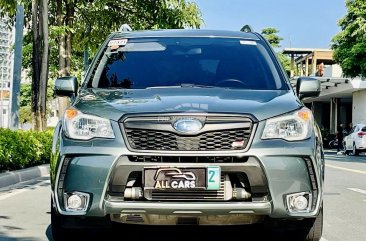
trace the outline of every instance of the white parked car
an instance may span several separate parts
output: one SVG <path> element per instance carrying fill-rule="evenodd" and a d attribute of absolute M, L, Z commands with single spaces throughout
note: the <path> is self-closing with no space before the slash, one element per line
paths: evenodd
<path fill-rule="evenodd" d="M 366 152 L 366 125 L 364 124 L 357 124 L 357 125 L 353 127 L 349 134 L 344 138 L 343 143 L 345 155 L 346 154 L 352 153 L 352 155 L 359 155 L 360 152 Z"/>

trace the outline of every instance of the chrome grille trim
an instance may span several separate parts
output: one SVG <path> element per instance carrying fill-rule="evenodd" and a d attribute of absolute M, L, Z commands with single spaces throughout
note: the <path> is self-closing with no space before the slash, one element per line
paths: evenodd
<path fill-rule="evenodd" d="M 221 152 L 241 152 L 246 151 L 249 147 L 255 131 L 256 125 L 251 118 L 244 116 L 217 115 L 212 115 L 193 117 L 190 115 L 182 115 L 178 116 L 173 114 L 171 115 L 153 116 L 149 115 L 145 116 L 133 116 L 125 118 L 119 123 L 127 146 L 129 150 L 137 152 L 165 152 L 169 153 L 182 152 L 195 152 L 197 153 L 206 151 Z M 194 134 L 182 134 L 173 129 L 172 122 L 178 118 L 189 118 L 204 119 L 205 126 L 198 132 Z M 244 141 L 243 146 L 235 146 L 233 142 Z"/>

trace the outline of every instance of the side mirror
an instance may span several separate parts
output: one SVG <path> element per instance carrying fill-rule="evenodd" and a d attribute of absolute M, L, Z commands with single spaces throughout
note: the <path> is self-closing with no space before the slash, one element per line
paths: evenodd
<path fill-rule="evenodd" d="M 296 92 L 300 100 L 301 100 L 307 97 L 317 97 L 320 95 L 321 89 L 321 85 L 319 80 L 314 78 L 308 77 L 299 77 L 297 80 L 296 88 Z"/>
<path fill-rule="evenodd" d="M 73 76 L 68 76 L 66 77 L 61 77 L 56 79 L 55 84 L 55 94 L 58 96 L 76 97 L 78 90 L 78 85 L 77 78 Z"/>

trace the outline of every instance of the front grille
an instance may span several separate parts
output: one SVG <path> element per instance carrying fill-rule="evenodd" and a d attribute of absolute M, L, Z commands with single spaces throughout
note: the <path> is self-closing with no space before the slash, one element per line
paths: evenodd
<path fill-rule="evenodd" d="M 143 162 L 164 163 L 243 163 L 247 161 L 249 157 L 223 156 L 128 156 L 129 161 L 134 162 Z"/>
<path fill-rule="evenodd" d="M 224 175 L 222 175 L 221 178 L 220 189 L 216 191 L 210 190 L 203 190 L 199 191 L 187 190 L 151 190 L 151 198 L 147 198 L 150 200 L 154 200 L 171 201 L 175 200 L 184 201 L 211 201 L 209 200 L 216 201 L 224 201 L 225 199 L 225 188 Z"/>
<path fill-rule="evenodd" d="M 172 126 L 173 121 L 176 117 L 162 119 L 157 117 L 153 118 L 139 118 L 129 118 L 121 124 L 130 149 L 139 151 L 216 151 L 245 150 L 248 145 L 252 133 L 253 125 L 250 119 L 242 117 L 229 118 L 219 117 L 221 118 L 209 117 L 205 117 L 205 125 L 201 132 L 190 135 L 177 132 Z"/>
<path fill-rule="evenodd" d="M 219 131 L 206 133 L 196 136 L 180 136 L 174 133 L 150 130 L 126 130 L 129 143 L 133 149 L 148 150 L 158 150 L 181 151 L 200 151 L 211 150 L 215 151 L 224 150 L 230 150 L 243 149 L 245 146 L 238 148 L 233 147 L 233 142 L 237 141 L 248 140 L 248 135 L 246 135 L 245 130 L 235 130 Z"/>

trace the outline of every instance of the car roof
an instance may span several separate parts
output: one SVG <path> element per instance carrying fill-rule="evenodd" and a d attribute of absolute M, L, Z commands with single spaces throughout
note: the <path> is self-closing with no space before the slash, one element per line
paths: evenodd
<path fill-rule="evenodd" d="M 110 36 L 111 39 L 126 38 L 136 38 L 159 37 L 200 37 L 223 38 L 238 38 L 242 39 L 261 40 L 256 33 L 248 32 L 237 31 L 217 30 L 200 30 L 194 29 L 196 30 L 188 29 L 190 30 L 184 29 L 171 29 L 169 30 L 144 30 L 140 31 L 120 32 L 116 32 Z"/>

